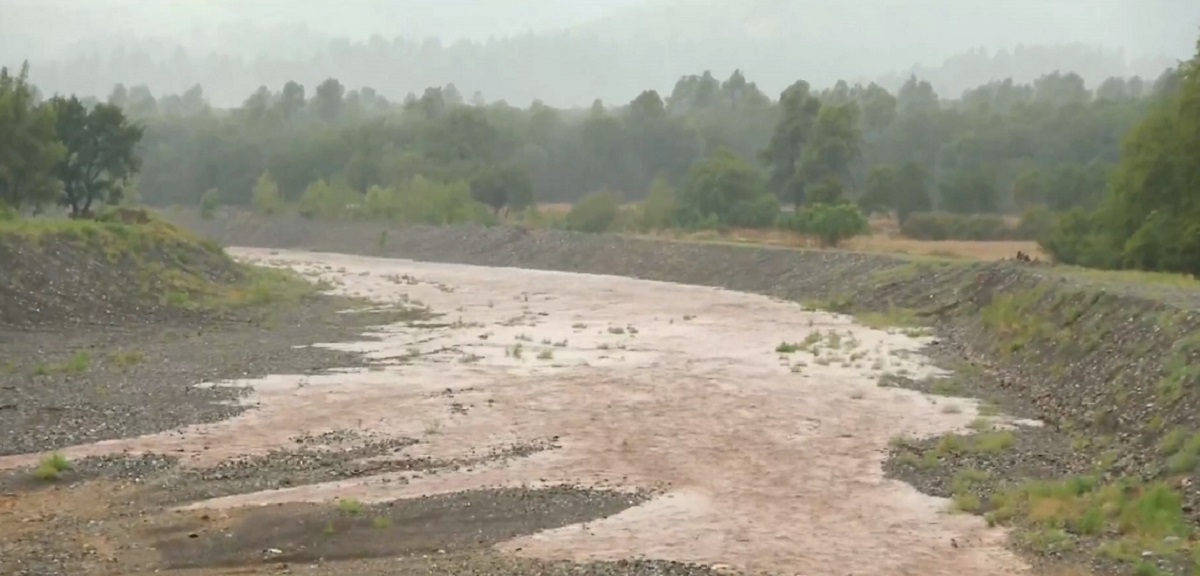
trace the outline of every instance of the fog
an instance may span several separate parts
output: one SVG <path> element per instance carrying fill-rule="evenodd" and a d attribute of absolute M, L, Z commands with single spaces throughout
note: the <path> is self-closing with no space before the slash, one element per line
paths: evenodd
<path fill-rule="evenodd" d="M 597 0 L 582 2 L 539 0 L 359 0 L 344 3 L 331 0 L 158 0 L 0 0 L 0 64 L 14 67 L 28 59 L 32 78 L 45 92 L 105 96 L 116 83 L 147 86 L 157 94 L 182 92 L 199 83 L 212 105 L 235 106 L 262 84 L 276 89 L 291 79 L 311 87 L 328 77 L 337 77 L 349 88 L 368 86 L 394 101 L 433 85 L 454 84 L 462 93 L 524 106 L 536 98 L 558 106 L 588 106 L 595 98 L 624 103 L 648 87 L 667 92 L 680 76 L 710 70 L 721 78 L 738 68 L 772 95 L 799 78 L 821 87 L 839 80 L 876 81 L 892 89 L 912 72 L 930 80 L 938 92 L 955 98 L 966 88 L 1007 76 L 1023 82 L 1057 69 L 1079 72 L 1093 87 L 1108 76 L 1142 76 L 1150 79 L 1193 52 L 1200 27 L 1200 2 L 1189 0 L 1015 0 L 1007 2 L 948 0 Z"/>

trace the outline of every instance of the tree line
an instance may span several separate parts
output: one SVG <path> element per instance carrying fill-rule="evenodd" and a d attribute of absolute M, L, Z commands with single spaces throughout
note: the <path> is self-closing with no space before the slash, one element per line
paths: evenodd
<path fill-rule="evenodd" d="M 1059 260 L 1098 266 L 1190 270 L 1188 241 L 1200 228 L 1195 212 L 1195 135 L 1196 59 L 1147 82 L 1139 78 L 1110 78 L 1093 89 L 1074 73 L 1050 73 L 1028 84 L 997 80 L 950 99 L 937 94 L 929 83 L 911 76 L 895 94 L 879 86 L 842 83 L 819 90 L 799 80 L 774 99 L 738 72 L 721 81 L 708 72 L 681 78 L 666 97 L 648 89 L 622 105 L 595 102 L 589 109 L 559 110 L 537 102 L 525 109 L 463 96 L 454 85 L 434 87 L 394 103 L 369 88 L 349 89 L 332 77 L 309 91 L 293 81 L 276 90 L 263 86 L 233 110 L 209 107 L 200 86 L 177 95 L 155 96 L 143 87 L 116 86 L 104 103 L 57 96 L 43 103 L 21 75 L 4 77 L 2 108 L 16 110 L 13 122 L 0 113 L 0 130 L 25 131 L 10 142 L 46 141 L 19 169 L 0 172 L 0 190 L 9 206 L 35 205 L 55 195 L 75 211 L 88 210 L 63 199 L 103 200 L 132 189 L 147 203 L 253 206 L 268 213 L 293 207 L 309 217 L 382 217 L 423 222 L 485 221 L 513 211 L 534 220 L 537 202 L 572 202 L 580 212 L 566 226 L 592 230 L 611 227 L 787 227 L 820 235 L 831 243 L 864 230 L 864 215 L 893 213 L 910 236 L 984 239 L 1016 235 L 1039 236 Z M 87 170 L 70 170 L 71 124 L 114 125 L 112 142 L 137 142 L 137 155 L 111 154 L 86 185 Z M 1023 228 L 1006 225 L 1004 215 L 1023 215 Z M 38 164 L 55 166 L 35 185 Z M 620 208 L 628 201 L 641 201 L 635 211 Z M 126 178 L 141 168 L 135 185 Z"/>

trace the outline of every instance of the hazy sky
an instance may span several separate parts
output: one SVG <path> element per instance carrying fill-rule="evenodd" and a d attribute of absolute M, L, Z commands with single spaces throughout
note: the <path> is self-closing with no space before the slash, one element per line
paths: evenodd
<path fill-rule="evenodd" d="M 627 76 L 635 73 L 640 59 L 655 60 L 672 74 L 692 73 L 714 61 L 715 72 L 729 73 L 721 68 L 741 67 L 750 74 L 777 75 L 770 83 L 790 82 L 789 78 L 870 78 L 911 69 L 915 64 L 937 67 L 948 58 L 972 48 L 1010 49 L 1018 45 L 1085 44 L 1124 49 L 1127 58 L 1166 57 L 1166 62 L 1190 57 L 1200 32 L 1200 0 L 336 0 L 0 0 L 0 64 L 15 65 L 28 58 L 37 67 L 85 57 L 102 59 L 132 47 L 158 61 L 167 61 L 181 44 L 193 59 L 215 55 L 305 62 L 339 36 L 362 42 L 375 33 L 385 39 L 438 37 L 445 45 L 463 37 L 476 40 L 525 34 L 549 34 L 564 30 L 625 42 L 635 38 L 704 43 L 692 59 L 641 52 L 621 63 Z M 603 45 L 596 44 L 589 54 L 552 54 L 566 67 L 573 61 L 597 63 Z M 54 79 L 56 89 L 73 89 L 69 73 L 59 71 Z M 126 78 L 87 78 L 88 85 L 109 85 Z M 169 90 L 205 79 L 172 78 Z M 603 86 L 605 70 L 597 70 L 597 84 Z M 236 81 L 254 85 L 253 77 Z M 494 95 L 487 85 L 476 87 Z M 105 67 L 103 74 L 120 74 Z"/>
<path fill-rule="evenodd" d="M 945 41 L 953 41 L 957 52 L 975 45 L 1044 43 L 1053 39 L 1123 46 L 1136 53 L 1188 52 L 1200 30 L 1200 0 L 575 0 L 0 0 L 0 33 L 29 47 L 54 52 L 91 36 L 133 33 L 186 39 L 190 36 L 217 37 L 223 28 L 248 24 L 263 28 L 302 23 L 319 33 L 364 39 L 371 35 L 437 36 L 447 40 L 550 30 L 596 23 L 588 29 L 617 35 L 634 31 L 667 35 L 694 34 L 710 35 L 754 29 L 760 33 L 861 36 L 864 31 L 902 27 L 912 43 L 950 48 Z M 11 39 L 2 47 L 16 49 Z"/>

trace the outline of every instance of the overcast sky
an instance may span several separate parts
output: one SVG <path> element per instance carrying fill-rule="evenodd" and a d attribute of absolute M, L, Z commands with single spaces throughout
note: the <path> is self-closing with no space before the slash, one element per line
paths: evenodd
<path fill-rule="evenodd" d="M 766 75 L 777 74 L 774 84 L 810 70 L 813 77 L 871 78 L 911 69 L 916 63 L 935 68 L 950 57 L 973 48 L 1010 49 L 1020 45 L 1083 44 L 1123 49 L 1127 58 L 1166 57 L 1142 68 L 1156 74 L 1158 63 L 1191 57 L 1200 31 L 1200 0 L 0 0 L 0 64 L 13 66 L 28 58 L 36 69 L 83 56 L 103 58 L 132 47 L 158 61 L 170 58 L 176 45 L 182 45 L 193 59 L 218 54 L 252 58 L 263 56 L 302 62 L 327 48 L 332 37 L 363 41 L 371 37 L 439 38 L 446 45 L 464 37 L 478 41 L 528 33 L 549 34 L 564 30 L 625 41 L 633 38 L 705 42 L 691 61 L 674 54 L 665 69 L 684 74 L 673 65 L 695 67 L 731 54 L 713 67 L 739 67 Z M 600 44 L 588 53 L 553 54 L 562 62 L 596 63 Z M 68 76 L 79 73 L 59 71 L 51 81 L 57 89 L 74 89 Z M 89 79 L 90 85 L 109 85 L 124 78 Z M 795 61 L 801 70 L 781 70 L 779 62 Z M 668 58 L 656 53 L 638 53 L 638 59 Z M 169 91 L 194 80 L 177 77 Z M 622 63 L 627 75 L 639 65 L 633 61 Z"/>

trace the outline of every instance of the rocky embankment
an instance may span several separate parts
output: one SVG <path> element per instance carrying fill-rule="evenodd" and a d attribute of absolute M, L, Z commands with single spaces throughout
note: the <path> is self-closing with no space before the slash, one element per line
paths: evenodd
<path fill-rule="evenodd" d="M 881 324 L 928 324 L 941 336 L 933 354 L 958 374 L 944 382 L 911 382 L 900 376 L 886 382 L 940 393 L 980 397 L 999 411 L 1044 422 L 1046 426 L 1004 431 L 980 421 L 977 433 L 918 442 L 898 440 L 888 471 L 931 493 L 953 497 L 959 507 L 1015 528 L 1014 543 L 1040 560 L 1083 562 L 1102 572 L 1172 573 L 1192 569 L 1190 534 L 1200 518 L 1200 486 L 1191 479 L 1200 469 L 1200 434 L 1196 433 L 1200 401 L 1200 317 L 1200 291 L 1183 280 L 1100 274 L 1014 262 L 982 263 L 930 261 L 832 251 L 807 251 L 645 240 L 614 236 L 479 227 L 392 227 L 359 223 L 328 223 L 285 219 L 261 220 L 248 216 L 206 220 L 176 214 L 174 220 L 214 240 L 231 245 L 319 250 L 444 262 L 606 274 L 727 288 L 811 303 Z"/>

